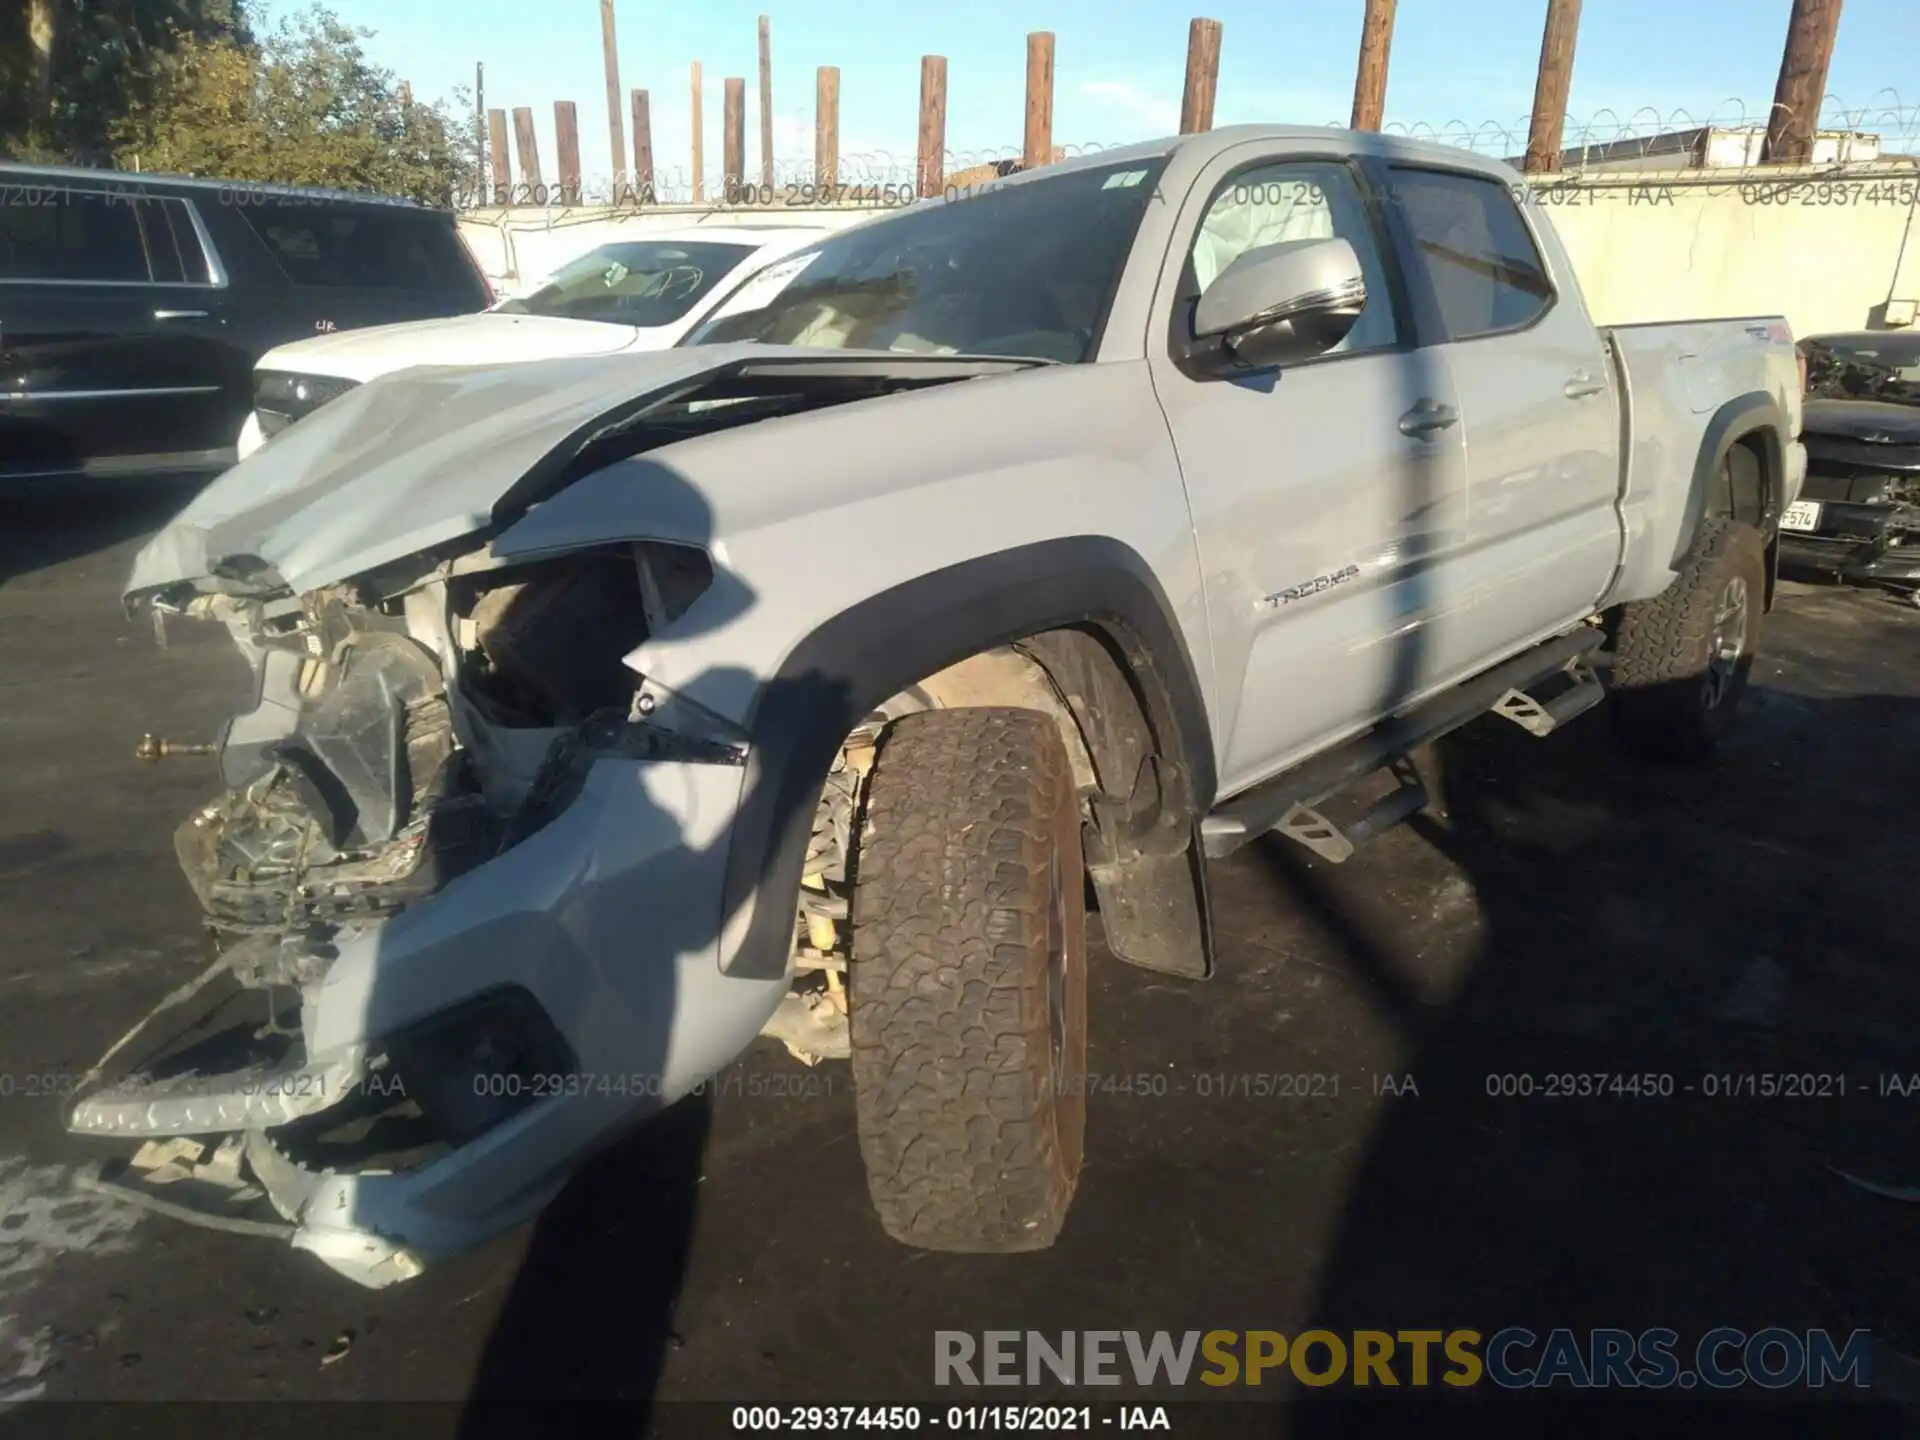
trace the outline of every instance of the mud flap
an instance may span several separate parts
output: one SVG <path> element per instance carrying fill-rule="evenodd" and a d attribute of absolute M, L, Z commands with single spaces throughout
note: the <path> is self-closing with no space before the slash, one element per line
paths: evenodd
<path fill-rule="evenodd" d="M 1108 950 L 1131 965 L 1194 979 L 1209 978 L 1211 950 L 1205 867 L 1198 826 L 1181 827 L 1186 779 L 1181 767 L 1158 756 L 1148 756 L 1141 766 L 1131 795 L 1120 804 L 1098 799 L 1093 804 L 1094 822 L 1082 831 L 1086 864 L 1098 898 L 1100 919 Z"/>

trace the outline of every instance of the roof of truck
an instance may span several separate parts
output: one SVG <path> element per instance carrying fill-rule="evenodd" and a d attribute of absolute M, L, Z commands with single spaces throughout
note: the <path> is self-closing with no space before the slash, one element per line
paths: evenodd
<path fill-rule="evenodd" d="M 1157 159 L 1178 154 L 1202 161 L 1236 146 L 1257 141 L 1319 141 L 1338 151 L 1378 155 L 1391 160 L 1415 161 L 1474 171 L 1505 180 L 1518 174 L 1503 161 L 1478 154 L 1460 147 L 1376 133 L 1322 126 L 1247 124 L 1223 127 L 1196 134 L 1169 137 L 1084 153 L 1040 168 L 1023 170 L 991 183 L 997 186 L 1060 173 L 1065 170 L 1099 168 L 1128 161 Z"/>

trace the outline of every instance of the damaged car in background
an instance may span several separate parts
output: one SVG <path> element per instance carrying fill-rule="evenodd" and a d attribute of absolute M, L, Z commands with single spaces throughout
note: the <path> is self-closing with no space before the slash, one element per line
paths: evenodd
<path fill-rule="evenodd" d="M 1782 561 L 1794 570 L 1830 576 L 1850 583 L 1880 588 L 1920 605 L 1920 335 L 1885 330 L 1809 337 L 1799 342 L 1806 369 L 1807 398 L 1803 427 L 1809 469 L 1801 497 L 1782 519 Z"/>
<path fill-rule="evenodd" d="M 138 554 L 126 598 L 159 626 L 223 625 L 251 670 L 251 699 L 207 745 L 143 744 L 218 771 L 174 845 L 214 942 L 209 963 L 106 1052 L 72 1100 L 67 1127 L 115 1147 L 85 1183 L 189 1221 L 283 1239 L 365 1286 L 389 1285 L 535 1214 L 586 1160 L 771 1036 L 805 1062 L 848 1061 L 870 1200 L 886 1234 L 923 1249 L 996 1254 L 1048 1247 L 1065 1225 L 1085 1154 L 1089 894 L 1104 956 L 1189 981 L 1213 970 L 1207 864 L 1273 832 L 1335 864 L 1428 803 L 1409 753 L 1483 715 L 1546 738 L 1607 698 L 1613 731 L 1635 753 L 1672 761 L 1705 757 L 1732 725 L 1772 594 L 1778 520 L 1801 482 L 1798 374 L 1780 317 L 1596 328 L 1549 219 L 1499 163 L 1385 136 L 1238 126 L 1068 161 L 846 229 L 744 281 L 678 349 L 387 373 L 319 407 L 211 485 Z"/>

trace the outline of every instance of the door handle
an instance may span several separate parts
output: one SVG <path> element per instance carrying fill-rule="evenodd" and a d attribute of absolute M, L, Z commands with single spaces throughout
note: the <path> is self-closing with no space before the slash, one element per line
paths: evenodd
<path fill-rule="evenodd" d="M 1441 431 L 1457 423 L 1459 415 L 1455 407 L 1438 403 L 1430 399 L 1422 399 L 1399 419 L 1398 426 L 1402 434 L 1412 437 L 1424 437 Z"/>
<path fill-rule="evenodd" d="M 1606 388 L 1605 383 L 1594 378 L 1589 372 L 1580 371 L 1570 378 L 1563 388 L 1563 394 L 1570 399 L 1582 399 L 1604 392 Z"/>
<path fill-rule="evenodd" d="M 151 317 L 156 321 L 165 321 L 189 319 L 208 319 L 208 312 L 201 310 L 190 310 L 156 309 Z"/>

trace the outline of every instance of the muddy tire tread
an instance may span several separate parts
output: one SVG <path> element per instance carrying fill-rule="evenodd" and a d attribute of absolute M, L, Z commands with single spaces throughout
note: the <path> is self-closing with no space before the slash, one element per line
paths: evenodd
<path fill-rule="evenodd" d="M 1069 758 L 1052 719 L 1034 711 L 986 707 L 911 714 L 891 724 L 882 739 L 864 810 L 852 909 L 851 1025 L 858 1131 L 873 1201 L 888 1234 L 921 1248 L 969 1253 L 1042 1249 L 1056 1239 L 1078 1178 L 1080 1135 L 1054 1081 L 1045 998 L 1052 863 L 1070 864 L 1068 911 L 1079 911 L 1078 805 Z M 1050 859 L 1061 837 L 1064 806 L 1075 853 Z"/>
<path fill-rule="evenodd" d="M 1661 595 L 1624 606 L 1613 644 L 1613 660 L 1609 680 L 1615 733 L 1629 750 L 1656 758 L 1698 759 L 1711 750 L 1739 697 L 1738 691 L 1723 704 L 1727 713 L 1710 721 L 1698 705 L 1695 686 L 1703 672 L 1720 593 L 1731 575 L 1744 570 L 1749 582 L 1750 624 L 1756 626 L 1765 583 L 1764 543 L 1758 529 L 1726 516 L 1704 520 L 1685 568 Z"/>

